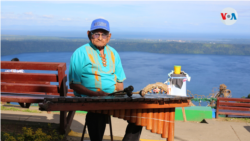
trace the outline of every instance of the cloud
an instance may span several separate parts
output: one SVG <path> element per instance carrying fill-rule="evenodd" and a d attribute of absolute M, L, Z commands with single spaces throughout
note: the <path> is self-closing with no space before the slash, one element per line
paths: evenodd
<path fill-rule="evenodd" d="M 209 28 L 213 25 L 220 24 L 220 11 L 228 6 L 233 8 L 237 11 L 239 18 L 238 23 L 244 23 L 245 25 L 244 29 L 249 26 L 249 19 L 250 11 L 249 6 L 250 2 L 239 2 L 241 3 L 233 2 L 198 2 L 200 1 L 192 2 L 191 1 L 185 2 L 166 1 L 160 2 L 147 1 L 143 2 L 134 1 L 126 2 L 127 1 L 119 2 L 114 1 L 112 2 L 83 1 L 50 1 L 44 0 L 47 2 L 27 3 L 12 3 L 8 4 L 6 3 L 2 4 L 2 23 L 5 25 L 15 24 L 20 25 L 41 25 L 82 26 L 88 27 L 94 19 L 99 18 L 107 19 L 113 26 L 118 28 L 125 27 L 132 27 L 137 30 L 142 27 L 146 29 L 152 29 L 152 31 L 164 29 L 170 30 L 168 29 L 174 28 L 177 32 L 181 29 L 196 28 L 200 28 L 202 27 L 209 31 Z M 14 8 L 9 8 L 9 5 L 16 7 Z M 208 24 L 213 21 L 213 24 Z M 92 10 L 94 6 L 96 9 Z"/>
<path fill-rule="evenodd" d="M 1 19 L 6 19 L 6 17 L 1 16 Z"/>
<path fill-rule="evenodd" d="M 55 17 L 52 15 L 45 15 L 41 16 L 44 18 L 51 19 Z"/>
<path fill-rule="evenodd" d="M 197 26 L 201 24 L 198 23 L 188 23 L 188 24 Z"/>
<path fill-rule="evenodd" d="M 34 14 L 31 12 L 27 12 L 23 14 L 30 15 L 30 16 Z"/>
<path fill-rule="evenodd" d="M 239 9 L 241 10 L 237 10 L 238 16 L 240 17 L 242 17 L 247 18 L 245 17 L 249 18 L 250 14 L 250 10 L 248 9 Z"/>
<path fill-rule="evenodd" d="M 130 5 L 143 5 L 148 4 L 152 5 L 164 4 L 168 5 L 169 4 L 202 4 L 221 5 L 250 5 L 250 1 L 248 0 L 203 0 L 199 1 L 195 0 L 175 0 L 177 1 L 169 0 L 128 0 L 42 0 L 44 1 L 36 0 L 3 0 L 1 1 L 8 2 L 12 1 L 15 2 L 30 2 L 35 3 L 33 2 L 42 3 L 72 3 L 87 4 L 91 4 L 110 5 L 121 5 L 125 4 Z"/>
<path fill-rule="evenodd" d="M 100 16 L 95 19 L 104 19 L 106 18 Z"/>
<path fill-rule="evenodd" d="M 63 21 L 71 21 L 73 19 L 69 18 L 62 18 Z"/>

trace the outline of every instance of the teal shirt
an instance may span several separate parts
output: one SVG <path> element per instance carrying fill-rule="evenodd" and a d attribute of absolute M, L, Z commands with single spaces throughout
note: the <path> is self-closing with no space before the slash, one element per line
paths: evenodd
<path fill-rule="evenodd" d="M 123 82 L 126 78 L 119 55 L 116 50 L 108 45 L 107 44 L 104 48 L 104 53 L 106 56 L 106 62 L 107 66 L 105 68 L 103 65 L 100 55 L 99 56 L 100 52 L 91 42 L 89 43 L 84 45 L 75 50 L 75 51 L 71 57 L 69 71 L 69 83 L 80 84 L 84 86 L 88 89 L 94 91 L 103 91 L 107 93 L 111 93 L 116 91 L 116 83 L 119 82 Z M 78 93 L 74 91 L 75 96 L 81 96 L 83 97 L 87 95 L 82 94 L 78 94 Z"/>

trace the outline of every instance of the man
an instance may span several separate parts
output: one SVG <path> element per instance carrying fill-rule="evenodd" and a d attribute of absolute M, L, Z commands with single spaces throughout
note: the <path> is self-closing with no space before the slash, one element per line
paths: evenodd
<path fill-rule="evenodd" d="M 19 70 L 15 69 L 11 69 L 9 70 L 5 70 L 5 72 L 9 72 L 18 73 L 24 73 L 24 70 L 22 69 Z M 19 59 L 18 58 L 14 58 L 10 61 L 19 61 Z M 10 104 L 10 102 L 5 102 L 8 104 Z M 4 102 L 3 101 L 3 103 L 4 103 Z"/>
<path fill-rule="evenodd" d="M 9 72 L 20 73 L 24 73 L 24 70 L 22 69 L 18 70 L 16 69 L 13 69 L 9 70 L 5 70 L 5 72 Z M 19 59 L 18 58 L 14 58 L 10 61 L 19 61 Z"/>
<path fill-rule="evenodd" d="M 108 20 L 102 19 L 97 19 L 92 22 L 90 30 L 91 31 L 87 31 L 88 39 L 89 37 L 90 42 L 78 48 L 73 54 L 71 58 L 69 72 L 69 76 L 70 88 L 74 90 L 74 94 L 81 97 L 90 96 L 106 96 L 110 93 L 124 89 L 123 82 L 126 78 L 119 55 L 115 49 L 107 45 L 111 37 L 110 29 Z M 103 136 L 106 125 L 105 114 L 94 113 L 88 112 L 86 116 L 86 123 L 88 128 L 89 134 L 91 141 L 102 141 Z M 140 136 L 142 128 L 141 126 L 137 126 L 133 123 L 129 123 L 127 127 L 125 137 L 124 135 L 123 141 L 139 141 Z"/>

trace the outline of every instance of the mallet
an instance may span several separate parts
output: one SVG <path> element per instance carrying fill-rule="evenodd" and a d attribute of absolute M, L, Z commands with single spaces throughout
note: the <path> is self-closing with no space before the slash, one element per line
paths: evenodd
<path fill-rule="evenodd" d="M 138 92 L 131 92 L 134 90 L 133 86 L 129 85 L 131 86 L 129 86 L 123 90 L 119 91 L 109 94 L 110 95 L 123 95 L 127 94 L 130 98 L 132 95 L 133 94 L 140 94 L 143 98 L 146 93 L 144 93 L 146 92 L 142 90 Z"/>

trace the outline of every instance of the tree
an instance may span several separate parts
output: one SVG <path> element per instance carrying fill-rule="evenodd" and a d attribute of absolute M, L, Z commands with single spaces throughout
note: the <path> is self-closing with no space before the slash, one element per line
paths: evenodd
<path fill-rule="evenodd" d="M 246 97 L 249 98 L 250 98 L 250 94 Z"/>

